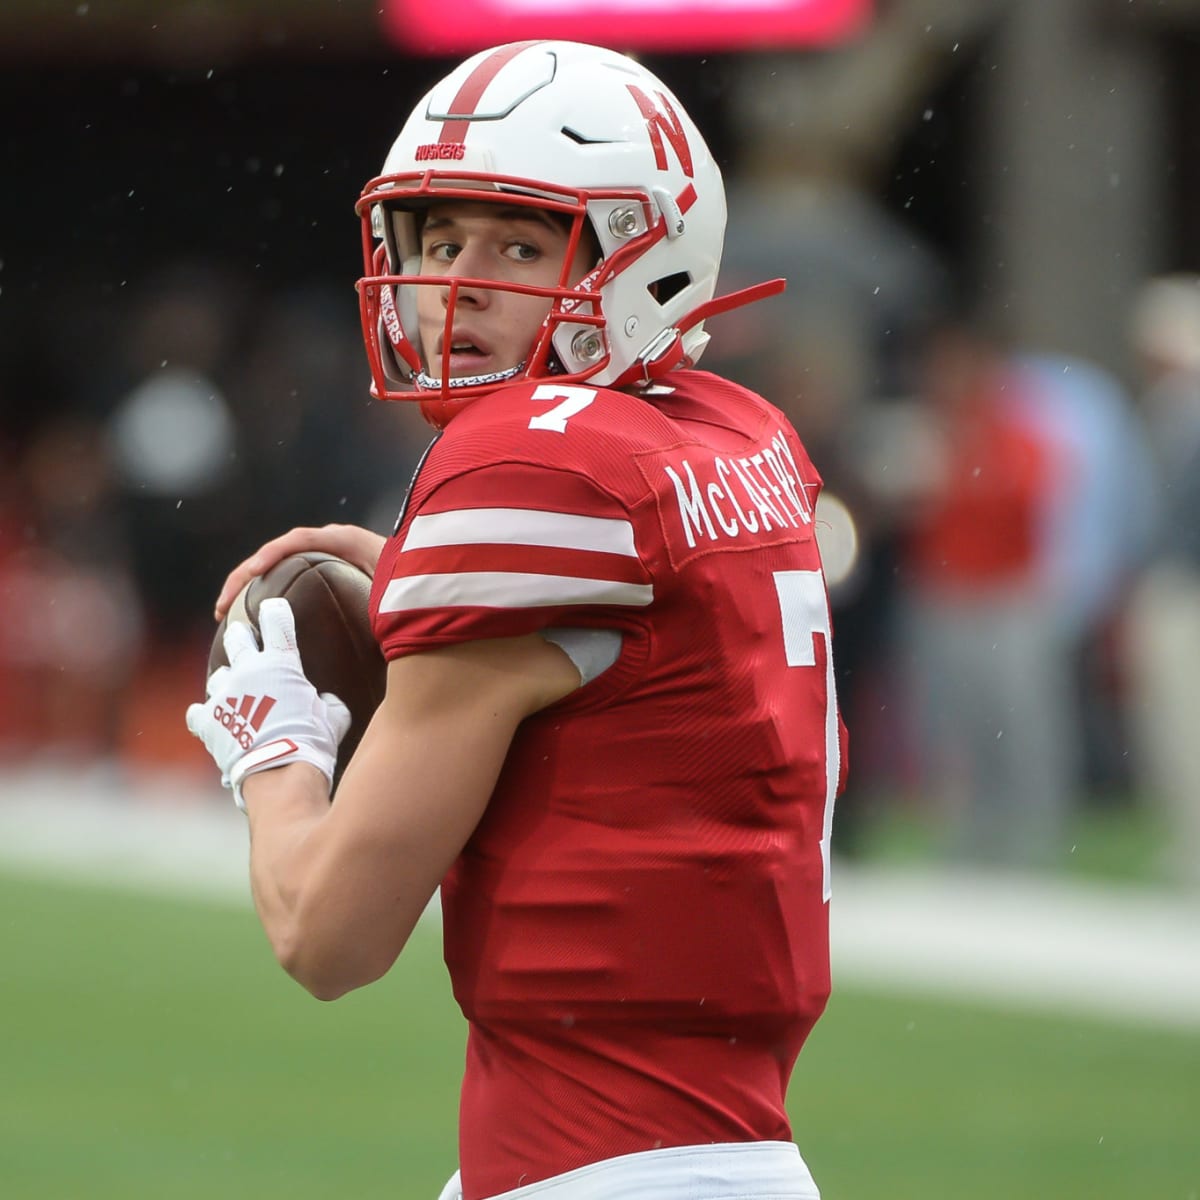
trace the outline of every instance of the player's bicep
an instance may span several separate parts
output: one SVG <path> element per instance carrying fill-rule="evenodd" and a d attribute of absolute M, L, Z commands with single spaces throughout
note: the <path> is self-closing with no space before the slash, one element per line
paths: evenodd
<path fill-rule="evenodd" d="M 358 814 L 378 831 L 386 831 L 424 853 L 432 853 L 442 872 L 454 859 L 485 808 L 520 720 L 575 689 L 580 676 L 565 653 L 535 636 L 464 643 L 391 660 L 386 695 L 338 792 L 337 806 Z"/>
<path fill-rule="evenodd" d="M 387 692 L 345 774 L 327 822 L 323 903 L 336 905 L 349 938 L 358 939 L 373 964 L 370 974 L 382 973 L 401 950 L 419 916 L 484 813 L 516 729 L 524 717 L 569 693 L 579 684 L 579 673 L 563 651 L 535 636 L 463 644 L 394 660 L 389 664 Z"/>

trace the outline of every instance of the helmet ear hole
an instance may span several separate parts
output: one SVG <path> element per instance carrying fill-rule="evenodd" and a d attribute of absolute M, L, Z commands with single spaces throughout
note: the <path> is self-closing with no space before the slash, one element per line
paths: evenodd
<path fill-rule="evenodd" d="M 664 306 L 691 285 L 692 278 L 689 272 L 677 272 L 658 279 L 648 285 L 648 291 L 660 306 Z"/>

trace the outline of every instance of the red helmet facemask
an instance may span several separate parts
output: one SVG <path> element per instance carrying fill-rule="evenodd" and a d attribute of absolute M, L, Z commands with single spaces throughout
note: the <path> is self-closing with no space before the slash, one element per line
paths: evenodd
<path fill-rule="evenodd" d="M 579 194 L 562 193 L 560 198 L 483 189 L 460 176 L 445 184 L 431 172 L 415 177 L 383 177 L 369 182 L 356 208 L 362 219 L 365 274 L 357 283 L 361 319 L 372 379 L 371 394 L 381 399 L 419 401 L 428 420 L 440 426 L 467 401 L 511 382 L 551 377 L 566 382 L 584 379 L 607 365 L 608 351 L 598 285 L 606 273 L 602 263 L 573 285 L 569 278 L 584 233 L 585 201 Z M 413 255 L 406 255 L 389 223 L 431 203 L 455 200 L 533 208 L 565 215 L 571 220 L 558 281 L 550 286 L 467 277 L 418 274 Z M 452 337 L 463 292 L 489 291 L 544 298 L 547 314 L 520 364 L 505 370 L 476 375 L 453 374 L 450 368 Z M 416 289 L 424 287 L 442 291 L 445 311 L 440 352 L 436 357 L 421 346 L 416 323 Z M 568 369 L 554 347 L 555 334 L 567 326 L 574 369 Z M 394 261 L 403 261 L 405 270 L 390 269 Z"/>

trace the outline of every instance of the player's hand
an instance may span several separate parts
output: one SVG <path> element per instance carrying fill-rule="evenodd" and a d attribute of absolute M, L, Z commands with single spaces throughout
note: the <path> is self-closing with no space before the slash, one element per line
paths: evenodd
<path fill-rule="evenodd" d="M 241 621 L 230 622 L 223 638 L 229 666 L 216 669 L 207 682 L 207 701 L 190 705 L 187 711 L 187 728 L 204 743 L 220 770 L 222 785 L 233 789 L 237 806 L 244 809 L 240 784 L 250 774 L 296 762 L 308 762 L 322 771 L 331 787 L 339 744 L 351 724 L 350 711 L 333 693 L 319 694 L 304 674 L 297 645 L 293 612 L 286 599 L 264 599 L 258 612 L 263 645 L 260 650 L 251 626 Z"/>
<path fill-rule="evenodd" d="M 234 600 L 250 580 L 264 573 L 287 556 L 297 553 L 316 552 L 334 555 L 354 564 L 373 575 L 385 542 L 384 537 L 362 527 L 343 524 L 330 524 L 320 527 L 297 527 L 266 543 L 235 567 L 227 577 L 215 604 L 215 617 L 218 621 L 224 618 Z"/>

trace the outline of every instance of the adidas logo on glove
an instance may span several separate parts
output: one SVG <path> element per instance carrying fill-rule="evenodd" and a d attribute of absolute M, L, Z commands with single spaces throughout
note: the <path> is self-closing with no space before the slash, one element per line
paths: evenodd
<path fill-rule="evenodd" d="M 276 703 L 276 699 L 266 694 L 260 699 L 253 695 L 244 695 L 240 701 L 235 697 L 226 697 L 223 705 L 219 703 L 214 706 L 213 716 L 238 742 L 243 749 L 249 750 L 253 743 L 253 734 L 260 729 L 265 718 Z"/>

